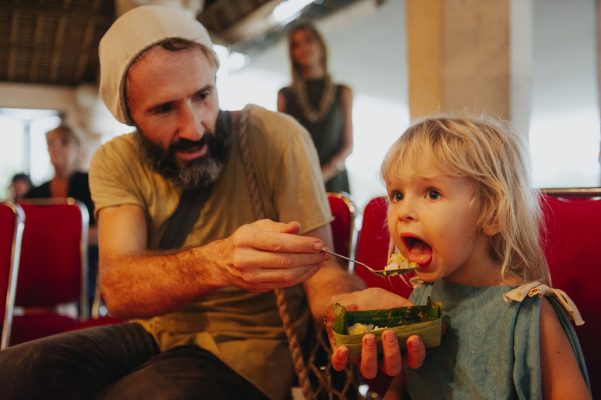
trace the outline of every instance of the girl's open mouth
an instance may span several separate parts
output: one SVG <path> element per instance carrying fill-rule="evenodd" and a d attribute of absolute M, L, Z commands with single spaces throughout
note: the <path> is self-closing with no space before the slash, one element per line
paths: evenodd
<path fill-rule="evenodd" d="M 409 235 L 401 237 L 403 242 L 408 251 L 408 260 L 417 263 L 421 267 L 426 267 L 430 262 L 432 258 L 432 250 L 431 246 L 424 241 L 417 237 L 412 235 Z"/>

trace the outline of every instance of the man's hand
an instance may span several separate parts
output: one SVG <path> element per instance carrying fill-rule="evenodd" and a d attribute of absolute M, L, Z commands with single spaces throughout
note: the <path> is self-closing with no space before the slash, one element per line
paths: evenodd
<path fill-rule="evenodd" d="M 406 342 L 407 352 L 405 360 L 402 359 L 399 344 L 395 333 L 391 330 L 385 330 L 382 335 L 383 356 L 379 366 L 387 375 L 394 376 L 400 373 L 403 360 L 409 368 L 419 368 L 423 362 L 426 352 L 420 337 L 415 335 L 409 337 Z M 360 291 L 334 296 L 331 302 L 341 304 L 349 310 L 359 310 L 382 309 L 409 306 L 413 305 L 410 301 L 383 289 L 377 288 L 371 288 Z M 360 362 L 360 372 L 363 377 L 370 379 L 376 376 L 378 368 L 378 360 L 375 336 L 371 334 L 365 334 L 362 340 L 362 352 Z M 343 370 L 349 361 L 348 349 L 344 346 L 335 347 L 332 331 L 332 326 L 334 318 L 333 311 L 329 310 L 325 318 L 325 322 L 331 346 L 334 350 L 332 356 L 332 366 L 337 370 Z"/>
<path fill-rule="evenodd" d="M 246 290 L 258 292 L 288 287 L 304 281 L 315 274 L 319 269 L 321 263 L 327 260 L 330 256 L 320 251 L 324 244 L 319 238 L 298 235 L 301 226 L 296 222 L 283 223 L 266 220 L 260 220 L 253 223 L 241 226 L 232 236 L 220 243 L 218 250 L 220 260 L 215 260 L 221 265 L 222 277 L 225 285 L 232 285 Z"/>

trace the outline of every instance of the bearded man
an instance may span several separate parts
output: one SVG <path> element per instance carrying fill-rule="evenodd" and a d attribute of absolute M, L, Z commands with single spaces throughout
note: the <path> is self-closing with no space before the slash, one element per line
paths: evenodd
<path fill-rule="evenodd" d="M 118 120 L 136 127 L 135 132 L 117 137 L 102 146 L 94 156 L 90 170 L 90 183 L 98 220 L 100 253 L 99 284 L 110 313 L 129 322 L 45 338 L 22 349 L 0 353 L 0 365 L 12 371 L 1 382 L 4 393 L 18 393 L 29 383 L 46 399 L 60 393 L 63 398 L 139 398 L 289 399 L 294 369 L 273 289 L 284 289 L 292 327 L 302 339 L 311 317 L 320 321 L 333 301 L 378 307 L 406 305 L 401 298 L 380 290 L 358 291 L 363 286 L 320 249 L 333 246 L 329 224 L 332 218 L 323 186 L 317 156 L 308 133 L 291 118 L 253 105 L 234 112 L 220 111 L 215 83 L 218 61 L 205 28 L 182 11 L 156 6 L 142 6 L 125 13 L 114 23 L 102 39 L 99 50 L 101 68 L 100 91 L 103 101 Z M 392 376 L 401 370 L 401 357 L 395 335 L 385 343 L 383 369 Z M 361 361 L 361 371 L 367 377 L 374 376 L 378 367 L 375 344 L 371 334 Z M 417 337 L 418 346 L 413 346 L 408 358 L 415 367 L 420 364 L 425 352 Z M 344 347 L 335 354 L 337 367 L 347 362 Z M 35 354 L 36 361 L 18 369 L 14 364 Z M 30 381 L 33 376 L 48 376 L 42 384 Z M 268 219 L 258 219 L 256 203 Z"/>

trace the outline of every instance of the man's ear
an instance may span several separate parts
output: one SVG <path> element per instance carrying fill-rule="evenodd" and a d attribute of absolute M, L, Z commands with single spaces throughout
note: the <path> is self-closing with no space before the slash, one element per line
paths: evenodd
<path fill-rule="evenodd" d="M 482 229 L 484 234 L 490 237 L 494 236 L 495 235 L 500 232 L 500 226 L 496 219 L 490 223 L 484 224 Z"/>

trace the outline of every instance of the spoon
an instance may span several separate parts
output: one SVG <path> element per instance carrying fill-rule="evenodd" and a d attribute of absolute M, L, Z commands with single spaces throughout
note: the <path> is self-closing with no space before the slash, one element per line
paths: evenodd
<path fill-rule="evenodd" d="M 396 276 L 408 273 L 413 271 L 417 269 L 417 266 L 402 267 L 391 269 L 380 269 L 382 270 L 375 269 L 360 261 L 344 256 L 333 251 L 327 248 L 322 248 L 321 251 L 360 265 L 364 267 L 372 273 L 379 276 L 386 277 Z"/>

